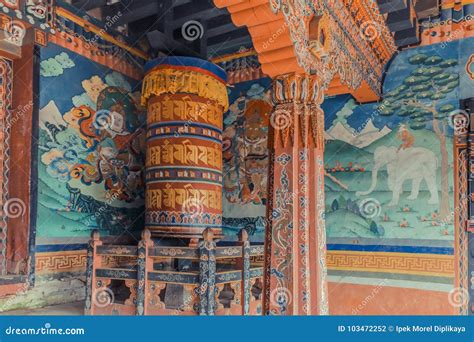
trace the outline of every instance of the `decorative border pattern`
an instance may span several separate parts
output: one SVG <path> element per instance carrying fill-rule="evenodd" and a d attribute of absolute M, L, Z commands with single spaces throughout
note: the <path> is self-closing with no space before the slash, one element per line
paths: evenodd
<path fill-rule="evenodd" d="M 145 226 L 149 227 L 158 226 L 181 226 L 179 225 L 198 227 L 196 226 L 211 227 L 220 227 L 222 223 L 222 215 L 209 213 L 197 212 L 196 213 L 179 211 L 158 211 L 147 211 L 145 214 Z"/>
<path fill-rule="evenodd" d="M 46 252 L 42 253 L 36 253 L 36 273 L 40 275 L 45 273 L 66 272 L 85 272 L 87 261 L 87 250 L 78 250 L 76 251 Z"/>
<path fill-rule="evenodd" d="M 402 274 L 410 274 L 454 277 L 454 257 L 451 255 L 437 255 L 423 254 L 401 253 L 384 253 L 341 251 L 327 251 L 327 264 L 328 270 L 340 270 L 370 272 L 384 272 Z M 39 275 L 43 274 L 61 272 L 86 272 L 87 255 L 86 250 L 79 250 L 77 251 L 45 252 L 36 254 L 36 268 Z"/>
<path fill-rule="evenodd" d="M 327 269 L 338 270 L 376 272 L 403 273 L 407 274 L 430 275 L 450 277 L 454 277 L 455 268 L 454 267 L 454 257 L 450 255 L 416 254 L 408 253 L 386 253 L 339 251 L 327 251 Z"/>
<path fill-rule="evenodd" d="M 472 14 L 468 14 L 458 20 L 454 20 L 451 18 L 442 21 L 436 20 L 431 21 L 429 20 L 421 23 L 422 34 L 421 35 L 421 46 L 439 43 L 445 44 L 450 42 L 467 38 L 474 36 L 474 19 Z"/>

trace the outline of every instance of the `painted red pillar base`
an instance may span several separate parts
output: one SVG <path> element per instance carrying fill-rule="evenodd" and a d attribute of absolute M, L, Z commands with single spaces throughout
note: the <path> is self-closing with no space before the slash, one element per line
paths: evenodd
<path fill-rule="evenodd" d="M 318 78 L 293 74 L 278 77 L 274 81 L 274 99 L 276 106 L 271 117 L 270 147 L 271 155 L 269 178 L 269 201 L 267 209 L 267 227 L 266 238 L 264 307 L 267 314 L 274 315 L 319 315 L 328 314 L 326 268 L 326 244 L 324 218 L 324 165 L 323 161 L 324 139 L 324 114 L 320 107 L 323 97 L 323 91 Z"/>

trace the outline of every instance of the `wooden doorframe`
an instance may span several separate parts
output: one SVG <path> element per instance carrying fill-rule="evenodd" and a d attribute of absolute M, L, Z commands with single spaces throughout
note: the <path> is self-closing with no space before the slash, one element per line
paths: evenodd
<path fill-rule="evenodd" d="M 2 215 L 7 218 L 6 265 L 7 275 L 0 275 L 0 297 L 27 289 L 32 286 L 31 278 L 34 282 L 34 235 L 35 227 L 31 224 L 36 216 L 36 204 L 33 211 L 30 204 L 36 203 L 36 181 L 33 177 L 38 166 L 34 163 L 35 154 L 33 142 L 37 140 L 37 133 L 35 137 L 35 127 L 38 123 L 34 116 L 38 114 L 38 92 L 35 88 L 35 81 L 38 77 L 39 66 L 34 55 L 35 47 L 33 29 L 29 29 L 25 38 L 25 43 L 21 48 L 21 56 L 12 56 L 6 51 L 0 51 L 0 58 L 10 60 L 12 65 L 12 77 L 10 86 L 11 98 L 11 111 L 8 126 L 14 134 L 10 134 L 8 145 L 9 150 L 7 182 L 3 182 L 7 189 L 9 205 L 16 204 L 15 208 L 7 208 L 3 200 L 0 208 L 5 212 L 9 210 L 10 215 Z"/>

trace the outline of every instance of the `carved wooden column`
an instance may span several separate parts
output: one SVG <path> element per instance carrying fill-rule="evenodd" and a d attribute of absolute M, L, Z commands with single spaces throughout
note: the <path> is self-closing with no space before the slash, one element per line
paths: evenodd
<path fill-rule="evenodd" d="M 290 74 L 276 77 L 273 84 L 275 107 L 271 117 L 270 149 L 271 157 L 269 175 L 269 201 L 267 209 L 266 252 L 264 309 L 267 314 L 288 315 L 313 315 L 328 314 L 326 272 L 326 244 L 324 220 L 324 182 L 323 149 L 324 115 L 320 107 L 324 97 L 320 80 L 315 76 Z"/>
<path fill-rule="evenodd" d="M 467 99 L 462 102 L 463 109 L 451 117 L 454 129 L 454 170 L 455 208 L 454 215 L 455 223 L 454 240 L 455 246 L 454 250 L 455 262 L 455 286 L 449 295 L 450 304 L 454 306 L 460 315 L 474 315 L 474 234 L 473 195 L 474 189 L 474 127 L 473 123 L 474 115 L 470 113 L 472 108 L 474 108 L 474 99 Z"/>

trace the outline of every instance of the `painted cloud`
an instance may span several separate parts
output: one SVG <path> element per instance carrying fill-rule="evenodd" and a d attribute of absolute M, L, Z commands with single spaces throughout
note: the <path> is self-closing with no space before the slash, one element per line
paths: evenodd
<path fill-rule="evenodd" d="M 56 77 L 63 74 L 65 68 L 66 69 L 73 68 L 75 65 L 74 61 L 70 59 L 69 54 L 63 52 L 53 57 L 55 58 L 51 58 L 44 60 L 40 64 L 40 75 L 44 77 Z"/>

